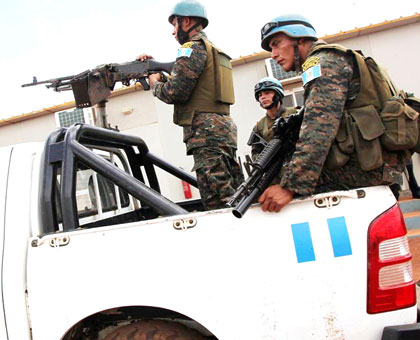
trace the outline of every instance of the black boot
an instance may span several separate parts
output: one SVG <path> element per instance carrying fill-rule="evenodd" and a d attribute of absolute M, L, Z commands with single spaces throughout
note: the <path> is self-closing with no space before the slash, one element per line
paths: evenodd
<path fill-rule="evenodd" d="M 412 192 L 412 197 L 415 198 L 420 198 L 420 188 L 418 185 L 414 174 L 413 167 L 412 163 L 410 162 L 411 163 L 406 166 L 408 173 L 408 179 L 410 191 Z"/>

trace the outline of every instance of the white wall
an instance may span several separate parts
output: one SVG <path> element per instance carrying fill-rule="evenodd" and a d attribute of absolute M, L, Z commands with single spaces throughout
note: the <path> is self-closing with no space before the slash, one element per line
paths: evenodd
<path fill-rule="evenodd" d="M 15 144 L 29 142 L 35 142 L 44 141 L 51 131 L 57 128 L 53 114 L 47 114 L 49 115 L 42 116 L 35 119 L 26 120 L 21 122 L 3 126 L 0 129 L 0 146 L 10 145 Z"/>

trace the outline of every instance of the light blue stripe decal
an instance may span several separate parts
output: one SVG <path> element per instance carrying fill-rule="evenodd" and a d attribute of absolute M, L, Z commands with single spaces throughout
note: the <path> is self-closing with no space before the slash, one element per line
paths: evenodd
<path fill-rule="evenodd" d="M 297 258 L 298 263 L 306 262 L 315 261 L 315 255 L 308 221 L 304 223 L 294 224 L 291 225 Z"/>
<path fill-rule="evenodd" d="M 345 219 L 342 215 L 342 217 L 332 218 L 327 220 L 328 224 L 331 241 L 333 248 L 334 256 L 337 257 L 352 255 L 352 250 Z"/>

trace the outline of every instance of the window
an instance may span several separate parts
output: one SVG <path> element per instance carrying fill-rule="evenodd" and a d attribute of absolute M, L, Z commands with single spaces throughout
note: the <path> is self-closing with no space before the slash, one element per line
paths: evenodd
<path fill-rule="evenodd" d="M 76 107 L 75 109 L 57 112 L 55 113 L 56 123 L 58 127 L 68 127 L 76 123 L 85 123 L 93 125 L 94 121 L 93 120 L 92 108 L 85 108 L 81 109 Z"/>
<path fill-rule="evenodd" d="M 282 105 L 284 106 L 282 107 L 292 107 L 296 106 L 294 102 L 294 98 L 293 94 L 289 94 L 289 95 L 284 96 Z"/>
<path fill-rule="evenodd" d="M 303 92 L 303 90 L 298 90 L 286 95 L 285 96 L 283 99 L 283 106 L 286 107 L 293 107 L 298 106 L 302 107 L 304 103 Z"/>
<path fill-rule="evenodd" d="M 274 60 L 270 58 L 266 60 L 266 66 L 268 75 L 277 79 L 282 80 L 295 77 L 298 76 L 298 73 L 294 71 L 287 72 Z"/>
<path fill-rule="evenodd" d="M 304 92 L 303 90 L 298 90 L 300 91 L 295 91 L 294 93 L 296 101 L 297 106 L 301 106 L 301 108 L 304 104 L 304 100 L 303 96 Z"/>

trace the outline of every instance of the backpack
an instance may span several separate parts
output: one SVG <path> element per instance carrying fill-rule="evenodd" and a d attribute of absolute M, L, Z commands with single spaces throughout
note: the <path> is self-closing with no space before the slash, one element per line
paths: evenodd
<path fill-rule="evenodd" d="M 354 100 L 346 104 L 336 139 L 325 162 L 328 169 L 338 169 L 345 165 L 349 159 L 349 155 L 356 152 L 361 168 L 365 171 L 375 170 L 384 164 L 383 151 L 394 154 L 398 160 L 399 165 L 405 165 L 409 163 L 412 154 L 417 146 L 420 152 L 419 133 L 419 125 L 418 121 L 419 113 L 407 104 L 391 80 L 385 69 L 380 67 L 373 58 L 364 56 L 362 52 L 349 49 L 337 44 L 320 44 L 313 50 L 328 49 L 338 50 L 353 57 L 360 74 L 360 92 Z"/>

